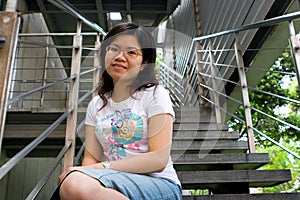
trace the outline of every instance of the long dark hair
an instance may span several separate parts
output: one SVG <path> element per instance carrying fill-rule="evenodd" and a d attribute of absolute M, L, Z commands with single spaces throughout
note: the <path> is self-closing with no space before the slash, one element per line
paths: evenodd
<path fill-rule="evenodd" d="M 142 62 L 145 66 L 142 71 L 140 71 L 130 88 L 131 95 L 137 91 L 144 90 L 147 88 L 158 85 L 158 82 L 155 76 L 156 47 L 156 44 L 154 39 L 150 32 L 143 27 L 136 25 L 132 23 L 122 23 L 117 25 L 111 29 L 105 37 L 101 45 L 100 58 L 102 73 L 97 89 L 99 95 L 103 101 L 103 105 L 101 109 L 107 105 L 107 99 L 106 95 L 112 92 L 114 88 L 113 80 L 111 76 L 107 73 L 105 63 L 106 47 L 117 37 L 121 34 L 131 35 L 135 35 L 142 49 L 143 58 Z"/>

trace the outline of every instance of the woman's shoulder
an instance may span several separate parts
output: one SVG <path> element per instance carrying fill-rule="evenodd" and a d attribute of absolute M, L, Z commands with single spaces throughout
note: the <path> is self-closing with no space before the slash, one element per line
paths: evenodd
<path fill-rule="evenodd" d="M 151 87 L 150 87 L 145 90 L 147 93 L 152 94 L 150 93 L 154 94 L 167 93 L 169 93 L 169 91 L 162 85 L 156 85 Z"/>

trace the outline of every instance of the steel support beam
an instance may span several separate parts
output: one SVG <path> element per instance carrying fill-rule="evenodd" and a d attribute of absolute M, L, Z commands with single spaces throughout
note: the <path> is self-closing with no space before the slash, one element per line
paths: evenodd
<path fill-rule="evenodd" d="M 10 87 L 11 76 L 14 63 L 14 59 L 16 50 L 17 39 L 19 27 L 19 19 L 16 12 L 0 12 L 0 37 L 5 38 L 5 39 L 2 43 L 0 50 L 0 93 L 1 97 L 0 106 L 0 152 L 1 154 L 2 138 L 3 140 L 5 121 L 7 108 L 7 104 Z"/>

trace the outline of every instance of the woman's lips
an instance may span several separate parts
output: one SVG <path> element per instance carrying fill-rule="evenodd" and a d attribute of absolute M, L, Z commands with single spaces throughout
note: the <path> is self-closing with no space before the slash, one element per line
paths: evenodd
<path fill-rule="evenodd" d="M 111 66 L 116 69 L 128 69 L 124 66 L 119 64 L 112 64 Z"/>

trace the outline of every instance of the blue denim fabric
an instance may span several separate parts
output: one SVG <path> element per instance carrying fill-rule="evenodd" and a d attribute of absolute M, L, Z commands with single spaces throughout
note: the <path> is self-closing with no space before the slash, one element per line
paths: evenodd
<path fill-rule="evenodd" d="M 157 178 L 146 175 L 135 174 L 123 172 L 118 171 L 110 169 L 81 169 L 80 171 L 88 175 L 97 179 L 106 187 L 114 189 L 120 192 L 132 200 L 181 200 L 182 198 L 181 188 L 177 184 L 172 181 L 165 179 L 161 178 Z"/>

